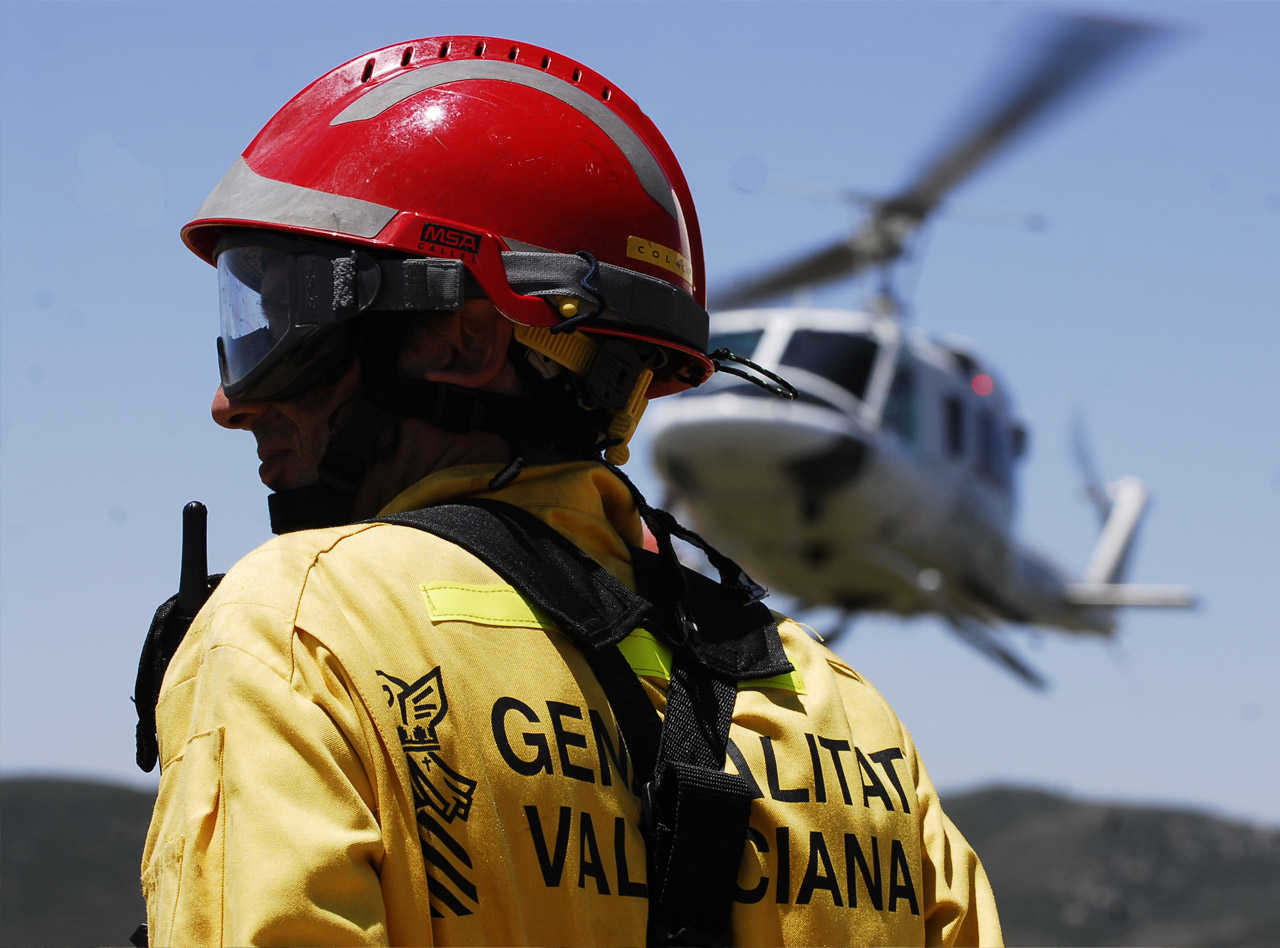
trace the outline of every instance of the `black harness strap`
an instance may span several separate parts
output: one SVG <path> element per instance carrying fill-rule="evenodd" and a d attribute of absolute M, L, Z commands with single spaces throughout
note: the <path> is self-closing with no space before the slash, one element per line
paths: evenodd
<path fill-rule="evenodd" d="M 383 517 L 378 521 L 414 527 L 441 537 L 473 553 L 556 622 L 582 653 L 601 685 L 620 725 L 633 766 L 633 781 L 647 781 L 656 766 L 661 723 L 640 682 L 615 645 L 642 623 L 649 604 L 535 517 L 509 504 L 471 499 L 467 503 L 436 506 Z M 632 789 L 641 793 L 640 782 Z"/>
<path fill-rule="evenodd" d="M 648 936 L 650 943 L 676 945 L 727 945 L 732 943 L 732 905 L 753 794 L 744 777 L 723 772 L 726 745 L 737 691 L 736 681 L 705 673 L 682 652 L 673 669 L 658 752 L 657 769 L 645 792 L 645 835 L 650 847 L 650 904 Z"/>
<path fill-rule="evenodd" d="M 617 718 L 634 765 L 635 789 L 641 796 L 649 872 L 648 942 L 661 945 L 729 945 L 732 940 L 732 904 L 753 794 L 745 778 L 722 772 L 738 681 L 789 671 L 771 615 L 761 603 L 726 594 L 725 587 L 689 571 L 678 593 L 645 579 L 657 575 L 651 554 L 633 550 L 637 580 L 647 597 L 634 593 L 560 534 L 526 511 L 500 502 L 470 499 L 466 503 L 433 507 L 378 519 L 425 530 L 472 552 L 552 619 L 583 653 Z M 661 723 L 638 678 L 615 646 L 641 623 L 673 648 L 675 660 Z M 676 604 L 692 618 L 674 630 L 669 619 Z"/>

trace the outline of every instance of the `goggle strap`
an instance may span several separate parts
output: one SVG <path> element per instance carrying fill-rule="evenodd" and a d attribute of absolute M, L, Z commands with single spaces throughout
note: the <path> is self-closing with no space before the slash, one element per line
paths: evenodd
<path fill-rule="evenodd" d="M 347 279 L 358 294 L 361 289 L 360 309 L 397 312 L 432 311 L 456 311 L 463 306 L 469 295 L 477 295 L 474 290 L 469 293 L 470 278 L 462 261 L 433 258 L 407 258 L 398 260 L 378 260 L 377 273 L 377 284 L 371 298 L 354 271 Z M 335 288 L 339 261 L 335 260 Z"/>

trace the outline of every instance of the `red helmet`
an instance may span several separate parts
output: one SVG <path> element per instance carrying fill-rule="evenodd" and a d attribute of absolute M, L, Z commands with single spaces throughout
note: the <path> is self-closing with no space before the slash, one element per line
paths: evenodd
<path fill-rule="evenodd" d="M 285 105 L 261 130 L 181 233 L 185 244 L 210 263 L 227 229 L 260 228 L 428 257 L 460 260 L 495 306 L 519 327 L 516 338 L 542 352 L 578 334 L 548 334 L 585 303 L 598 312 L 578 327 L 587 333 L 640 340 L 659 345 L 668 357 L 647 388 L 649 398 L 702 383 L 715 368 L 708 357 L 703 255 L 696 213 L 683 173 L 664 138 L 633 101 L 599 74 L 566 57 L 533 45 L 489 37 L 455 36 L 412 40 L 359 56 L 316 80 Z M 572 367 L 574 359 L 546 353 Z"/>

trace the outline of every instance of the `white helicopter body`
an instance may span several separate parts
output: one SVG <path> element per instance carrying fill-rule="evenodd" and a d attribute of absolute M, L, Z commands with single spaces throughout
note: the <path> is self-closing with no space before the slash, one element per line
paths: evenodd
<path fill-rule="evenodd" d="M 966 639 L 1036 685 L 1040 677 L 989 634 L 996 622 L 1039 625 L 1079 633 L 1109 634 L 1115 629 L 1114 606 L 1127 605 L 1187 606 L 1191 596 L 1185 589 L 1122 584 L 1131 546 L 1148 500 L 1145 485 L 1132 476 L 1110 484 L 1104 504 L 1104 527 L 1090 565 L 1079 579 L 1015 537 L 1015 465 L 1028 439 L 1000 376 L 958 341 L 934 338 L 883 315 L 832 309 L 789 308 L 728 311 L 713 316 L 711 348 L 723 346 L 785 377 L 800 394 L 787 402 L 745 381 L 718 381 L 649 409 L 655 465 L 676 503 L 697 528 L 762 582 L 809 605 L 837 606 L 843 610 L 942 615 Z"/>

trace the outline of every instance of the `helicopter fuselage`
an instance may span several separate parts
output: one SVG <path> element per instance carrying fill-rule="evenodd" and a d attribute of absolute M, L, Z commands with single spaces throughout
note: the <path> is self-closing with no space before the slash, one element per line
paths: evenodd
<path fill-rule="evenodd" d="M 1016 462 L 1027 440 L 1002 381 L 964 346 L 906 329 L 889 317 L 850 311 L 790 308 L 728 312 L 713 317 L 713 347 L 725 346 L 787 377 L 801 393 L 795 401 L 782 401 L 745 382 L 718 382 L 651 407 L 656 469 L 696 527 L 764 583 L 807 604 L 908 614 L 931 612 L 958 618 L 1046 625 L 1105 634 L 1113 629 L 1112 611 L 1074 604 L 1065 595 L 1071 578 L 1048 559 L 1019 543 L 1013 534 Z"/>

